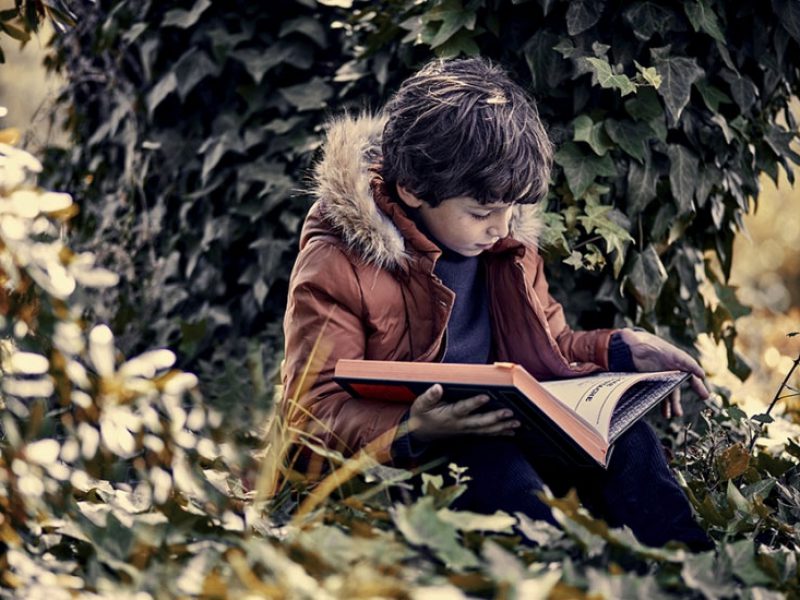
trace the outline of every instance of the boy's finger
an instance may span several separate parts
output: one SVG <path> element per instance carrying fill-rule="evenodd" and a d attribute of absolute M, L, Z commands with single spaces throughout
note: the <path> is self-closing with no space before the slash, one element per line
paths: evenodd
<path fill-rule="evenodd" d="M 679 417 L 683 416 L 683 411 L 681 401 L 681 395 L 679 389 L 675 389 L 672 393 L 670 399 L 671 411 L 671 415 L 674 416 Z"/>
<path fill-rule="evenodd" d="M 466 417 L 480 407 L 488 402 L 489 398 L 487 395 L 479 395 L 456 402 L 452 406 L 453 414 L 460 418 Z"/>
<path fill-rule="evenodd" d="M 702 399 L 707 399 L 710 395 L 709 391 L 701 378 L 697 376 L 693 376 L 691 379 L 691 386 L 694 391 Z"/>
<path fill-rule="evenodd" d="M 513 418 L 513 414 L 508 408 L 495 411 L 469 416 L 462 419 L 460 423 L 461 427 L 467 431 L 475 431 L 482 428 L 493 425 L 507 419 Z"/>
<path fill-rule="evenodd" d="M 443 392 L 442 385 L 436 384 L 429 388 L 419 396 L 417 398 L 415 402 L 421 410 L 426 411 L 431 409 L 438 405 L 441 400 Z"/>
<path fill-rule="evenodd" d="M 520 422 L 512 419 L 509 419 L 495 424 L 478 429 L 473 433 L 480 435 L 513 435 L 517 429 L 521 426 Z"/>

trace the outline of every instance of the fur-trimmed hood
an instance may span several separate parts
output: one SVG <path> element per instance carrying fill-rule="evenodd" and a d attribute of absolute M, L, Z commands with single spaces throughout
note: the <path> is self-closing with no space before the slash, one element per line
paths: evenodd
<path fill-rule="evenodd" d="M 319 201 L 327 219 L 348 246 L 359 254 L 364 261 L 385 268 L 393 268 L 404 262 L 407 256 L 404 236 L 390 217 L 382 211 L 374 199 L 371 183 L 376 174 L 369 169 L 380 160 L 381 137 L 386 117 L 365 114 L 355 117 L 345 115 L 334 120 L 329 124 L 323 157 L 315 169 L 311 192 Z M 536 247 L 542 225 L 539 205 L 520 205 L 515 206 L 510 225 L 510 237 L 528 246 Z"/>

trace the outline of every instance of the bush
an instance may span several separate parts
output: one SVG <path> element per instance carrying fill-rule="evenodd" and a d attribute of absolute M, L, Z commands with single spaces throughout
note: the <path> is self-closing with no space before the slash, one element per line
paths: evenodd
<path fill-rule="evenodd" d="M 127 351 L 170 343 L 179 349 L 183 366 L 199 368 L 202 379 L 238 382 L 217 387 L 221 402 L 231 408 L 266 399 L 260 367 L 272 374 L 280 354 L 280 326 L 288 275 L 306 202 L 303 177 L 322 138 L 320 127 L 330 113 L 379 105 L 404 77 L 429 57 L 479 53 L 501 62 L 533 93 L 558 149 L 544 240 L 550 259 L 554 294 L 569 299 L 569 317 L 577 327 L 638 323 L 687 347 L 701 331 L 726 341 L 732 370 L 744 377 L 748 368 L 733 350 L 736 318 L 747 312 L 726 282 L 731 267 L 733 238 L 757 194 L 759 173 L 774 177 L 800 158 L 791 148 L 795 125 L 786 103 L 798 90 L 798 9 L 794 3 L 778 1 L 753 5 L 705 0 L 690 3 L 553 1 L 289 2 L 267 8 L 244 2 L 217 6 L 205 0 L 168 6 L 161 2 L 72 1 L 78 24 L 56 39 L 50 66 L 62 70 L 70 82 L 61 99 L 70 109 L 74 148 L 47 157 L 48 182 L 84 196 L 86 207 L 74 226 L 75 238 L 121 272 L 122 283 L 99 316 L 110 323 Z"/>

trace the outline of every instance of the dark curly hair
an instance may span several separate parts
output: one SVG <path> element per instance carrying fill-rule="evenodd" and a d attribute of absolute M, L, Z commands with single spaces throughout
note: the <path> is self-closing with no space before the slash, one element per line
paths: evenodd
<path fill-rule="evenodd" d="M 387 119 L 382 138 L 382 175 L 388 184 L 400 184 L 434 207 L 445 199 L 458 196 L 470 196 L 482 203 L 501 202 L 535 203 L 546 195 L 552 162 L 552 147 L 533 101 L 518 84 L 513 82 L 502 68 L 482 58 L 452 60 L 433 60 L 405 81 L 383 109 Z"/>

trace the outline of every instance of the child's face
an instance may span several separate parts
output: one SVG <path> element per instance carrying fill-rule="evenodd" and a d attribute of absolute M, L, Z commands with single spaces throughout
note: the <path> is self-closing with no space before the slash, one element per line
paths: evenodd
<path fill-rule="evenodd" d="M 446 199 L 436 206 L 432 207 L 398 185 L 398 191 L 401 198 L 407 205 L 416 208 L 425 226 L 438 241 L 452 251 L 467 257 L 476 256 L 492 246 L 499 240 L 508 236 L 513 203 L 502 203 L 482 204 L 470 197 L 462 196 Z"/>

